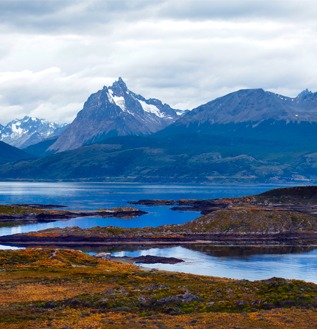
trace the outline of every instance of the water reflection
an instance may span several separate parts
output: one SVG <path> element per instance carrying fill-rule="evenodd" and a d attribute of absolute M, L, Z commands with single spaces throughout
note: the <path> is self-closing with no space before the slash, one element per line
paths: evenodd
<path fill-rule="evenodd" d="M 315 249 L 314 247 L 292 246 L 245 246 L 241 247 L 231 246 L 217 246 L 203 245 L 196 244 L 198 245 L 189 245 L 185 248 L 201 252 L 211 256 L 220 257 L 227 257 L 248 258 L 253 255 L 278 254 L 290 254 L 307 252 L 311 251 Z"/>
<path fill-rule="evenodd" d="M 122 257 L 126 256 L 135 257 L 143 255 L 150 255 L 164 257 L 176 257 L 184 260 L 184 263 L 172 264 L 142 264 L 144 267 L 195 274 L 239 279 L 258 280 L 267 279 L 273 277 L 280 277 L 290 279 L 298 279 L 317 283 L 317 249 L 313 249 L 309 251 L 296 249 L 295 253 L 285 253 L 286 249 L 275 248 L 273 254 L 263 249 L 260 253 L 258 247 L 253 251 L 249 250 L 248 257 L 246 254 L 239 256 L 241 248 L 233 248 L 221 250 L 217 247 L 214 254 L 221 254 L 221 256 L 211 256 L 209 250 L 208 254 L 185 247 L 178 246 L 167 248 L 154 248 L 131 251 L 126 250 L 122 251 L 113 252 L 113 256 Z M 233 252 L 233 257 L 229 252 Z"/>
<path fill-rule="evenodd" d="M 12 250 L 23 249 L 25 248 L 16 247 L 12 246 L 0 245 L 0 250 Z"/>

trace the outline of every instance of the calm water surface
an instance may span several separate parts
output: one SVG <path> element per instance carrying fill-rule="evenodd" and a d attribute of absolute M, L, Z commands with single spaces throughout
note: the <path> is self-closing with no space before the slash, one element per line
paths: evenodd
<path fill-rule="evenodd" d="M 34 183 L 0 182 L 0 204 L 21 203 L 30 203 L 64 205 L 69 209 L 94 209 L 128 205 L 128 201 L 144 199 L 209 199 L 227 197 L 233 197 L 256 194 L 279 186 L 267 185 L 245 186 L 213 185 L 209 186 L 199 185 L 165 185 L 131 184 L 79 183 Z M 147 254 L 161 256 L 182 258 L 186 262 L 173 265 L 166 264 L 144 265 L 144 266 L 168 270 L 207 275 L 251 280 L 264 279 L 274 276 L 288 278 L 296 278 L 317 283 L 317 250 L 302 251 L 295 253 L 282 253 L 269 251 L 259 254 L 244 255 L 236 254 L 234 249 L 218 254 L 181 247 L 172 247 L 170 248 L 153 248 L 145 250 L 127 251 L 121 251 L 113 254 L 117 256 L 135 256 Z M 192 212 L 171 211 L 168 207 L 156 207 L 136 206 L 150 213 L 130 220 L 110 218 L 78 218 L 66 221 L 59 221 L 51 223 L 22 225 L 11 228 L 0 228 L 0 235 L 7 235 L 17 233 L 23 233 L 57 227 L 78 226 L 82 228 L 87 228 L 97 226 L 110 226 L 132 227 L 157 226 L 167 224 L 179 224 L 193 219 L 200 214 Z"/>
<path fill-rule="evenodd" d="M 135 257 L 143 255 L 149 255 L 167 257 L 176 257 L 184 260 L 184 263 L 172 264 L 142 264 L 144 267 L 203 275 L 238 279 L 257 280 L 267 279 L 273 277 L 280 277 L 290 279 L 298 279 L 317 283 L 317 249 L 304 252 L 290 253 L 284 254 L 279 252 L 278 247 L 273 253 L 261 253 L 257 254 L 255 250 L 253 255 L 245 255 L 233 256 L 227 249 L 222 255 L 214 256 L 198 251 L 183 247 L 178 246 L 169 248 L 153 248 L 144 250 L 113 252 L 114 256 L 131 256 Z"/>
<path fill-rule="evenodd" d="M 269 189 L 273 188 L 273 186 L 234 186 L 214 185 L 210 186 L 196 185 L 162 185 L 128 184 L 84 183 L 36 183 L 0 182 L 0 204 L 23 203 L 30 203 L 64 205 L 69 209 L 95 209 L 109 207 L 124 206 L 128 205 L 128 201 L 136 201 L 142 199 L 175 199 L 173 200 L 194 198 L 201 199 L 207 199 L 225 197 L 233 197 L 260 193 Z M 148 214 L 129 220 L 124 219 L 89 217 L 72 219 L 67 221 L 60 221 L 48 223 L 40 223 L 16 226 L 12 228 L 0 228 L 0 235 L 6 235 L 18 233 L 24 233 L 46 229 L 48 228 L 78 226 L 82 228 L 88 228 L 96 226 L 119 226 L 128 228 L 150 226 L 154 227 L 166 224 L 180 224 L 191 220 L 198 216 L 198 213 L 190 212 L 173 211 L 168 207 L 163 206 L 159 207 L 138 206 L 137 207 L 148 212 Z"/>

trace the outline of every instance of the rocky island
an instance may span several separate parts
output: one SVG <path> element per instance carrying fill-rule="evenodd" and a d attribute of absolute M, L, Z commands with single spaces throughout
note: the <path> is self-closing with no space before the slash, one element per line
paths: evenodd
<path fill-rule="evenodd" d="M 166 225 L 155 228 L 148 227 L 140 228 L 98 227 L 83 229 L 77 227 L 57 228 L 34 232 L 0 237 L 0 243 L 22 246 L 27 245 L 57 245 L 61 246 L 82 245 L 127 245 L 131 244 L 166 245 L 171 244 L 175 245 L 188 244 L 231 245 L 243 246 L 250 245 L 277 245 L 312 246 L 317 245 L 317 187 L 311 186 L 277 189 L 257 195 L 238 198 L 210 200 L 181 200 L 177 201 L 165 200 L 145 200 L 134 203 L 140 204 L 155 205 L 160 204 L 177 205 L 183 209 L 199 211 L 204 215 L 189 222 L 178 225 Z"/>
<path fill-rule="evenodd" d="M 72 219 L 71 218 L 96 216 L 99 217 L 108 217 L 131 218 L 145 214 L 147 212 L 131 207 L 123 207 L 100 209 L 95 211 L 87 210 L 61 210 L 57 208 L 63 208 L 66 206 L 56 205 L 26 204 L 13 204 L 11 205 L 0 205 L 0 226 L 11 226 L 29 223 L 49 222 Z"/>

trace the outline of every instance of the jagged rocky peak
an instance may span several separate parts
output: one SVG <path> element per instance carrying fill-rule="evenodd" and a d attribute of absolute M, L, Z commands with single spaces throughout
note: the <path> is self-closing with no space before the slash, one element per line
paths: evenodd
<path fill-rule="evenodd" d="M 130 91 L 121 77 L 110 86 L 105 86 L 100 90 L 89 97 L 75 119 L 65 131 L 50 148 L 50 151 L 56 151 L 58 152 L 77 148 L 84 145 L 98 142 L 111 136 L 142 135 L 153 133 L 164 128 L 174 122 L 178 117 L 177 112 L 168 105 L 163 103 L 159 100 L 154 98 L 147 99 L 140 95 Z"/>
<path fill-rule="evenodd" d="M 296 98 L 299 99 L 304 99 L 313 94 L 313 92 L 306 88 L 306 89 L 300 92 Z"/>
<path fill-rule="evenodd" d="M 317 92 L 313 92 L 307 89 L 306 89 L 304 90 L 298 94 L 298 95 L 295 99 L 296 101 L 300 103 L 300 102 L 304 104 L 304 102 L 306 107 L 307 105 L 311 108 L 312 103 L 314 108 L 315 104 L 314 102 L 317 102 Z"/>
<path fill-rule="evenodd" d="M 126 84 L 120 76 L 110 87 L 104 87 L 103 90 L 107 92 L 108 100 L 116 105 L 123 111 L 131 113 L 137 113 L 141 115 L 145 115 L 148 113 L 165 120 L 174 120 L 177 116 L 177 112 L 168 105 L 163 103 L 158 99 L 154 98 L 146 99 L 144 97 L 129 90 Z"/>
<path fill-rule="evenodd" d="M 125 83 L 121 77 L 119 77 L 117 81 L 116 80 L 110 88 L 112 90 L 117 93 L 121 93 L 123 94 L 127 92 L 128 90 L 126 83 Z"/>

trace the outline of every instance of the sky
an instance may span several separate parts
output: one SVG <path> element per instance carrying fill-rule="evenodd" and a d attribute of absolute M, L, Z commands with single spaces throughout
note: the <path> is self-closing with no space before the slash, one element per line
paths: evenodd
<path fill-rule="evenodd" d="M 225 0 L 27 0 L 0 0 L 0 123 L 5 124 L 11 120 L 28 115 L 63 123 L 72 121 L 90 94 L 110 85 L 119 77 L 123 78 L 129 89 L 147 98 L 157 98 L 177 109 L 192 109 L 211 100 L 242 88 L 260 88 L 293 97 L 306 88 L 317 92 L 317 3 L 313 0 Z"/>

